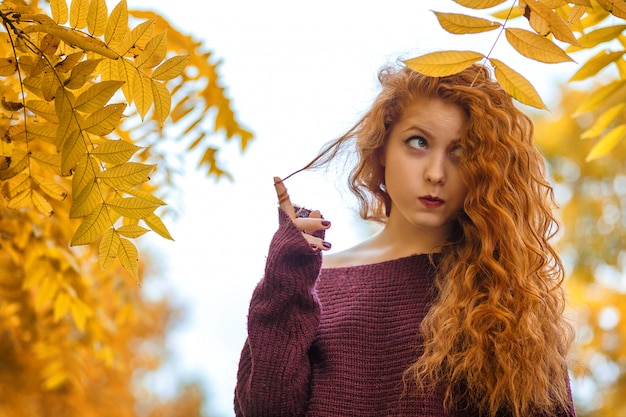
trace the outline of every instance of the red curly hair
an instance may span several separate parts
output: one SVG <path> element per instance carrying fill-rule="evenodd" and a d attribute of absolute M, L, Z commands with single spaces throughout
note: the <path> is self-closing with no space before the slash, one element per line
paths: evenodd
<path fill-rule="evenodd" d="M 505 91 L 494 81 L 487 67 L 476 64 L 455 75 L 444 77 L 428 77 L 405 67 L 383 69 L 378 75 L 382 89 L 369 110 L 351 130 L 324 149 L 305 169 L 321 166 L 329 162 L 350 145 L 356 146 L 358 160 L 349 177 L 349 187 L 359 200 L 361 218 L 385 222 L 392 204 L 384 186 L 384 170 L 379 161 L 392 126 L 402 115 L 405 108 L 419 98 L 438 98 L 461 107 L 468 116 L 468 131 L 461 141 L 464 154 L 460 167 L 468 192 L 458 224 L 442 251 L 437 280 L 438 296 L 421 325 L 424 344 L 415 363 L 407 370 L 405 378 L 416 383 L 423 393 L 440 386 L 446 387 L 446 407 L 471 407 L 482 415 L 493 416 L 504 412 L 516 417 L 547 414 L 571 408 L 566 358 L 574 331 L 564 318 L 563 268 L 559 257 L 549 242 L 559 228 L 551 210 L 554 206 L 553 191 L 547 180 L 543 158 L 533 144 L 533 125 L 529 117 L 519 110 Z"/>

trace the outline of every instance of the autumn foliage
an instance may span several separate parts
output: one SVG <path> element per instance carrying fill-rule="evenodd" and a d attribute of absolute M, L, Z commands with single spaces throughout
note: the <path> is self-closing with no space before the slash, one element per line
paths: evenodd
<path fill-rule="evenodd" d="M 220 167 L 218 147 L 211 142 L 216 133 L 229 139 L 237 138 L 243 150 L 253 136 L 237 122 L 209 52 L 203 51 L 201 43 L 171 27 L 168 22 L 153 13 L 128 10 L 126 0 L 122 0 L 110 10 L 104 0 L 52 0 L 41 5 L 36 1 L 6 0 L 0 3 L 0 98 L 0 364 L 0 415 L 48 416 L 135 415 L 136 400 L 131 381 L 137 370 L 157 368 L 163 354 L 147 354 L 140 345 L 160 342 L 171 312 L 167 304 L 143 300 L 135 283 L 140 281 L 141 264 L 136 239 L 151 231 L 167 239 L 172 238 L 161 216 L 166 203 L 164 197 L 167 180 L 152 184 L 151 176 L 169 177 L 168 156 L 157 145 L 175 131 L 178 140 L 201 153 L 199 164 L 216 177 L 229 174 Z M 176 404 L 146 411 L 146 415 L 176 416 Z"/>
<path fill-rule="evenodd" d="M 624 110 L 623 104 L 609 107 L 604 103 L 626 85 L 626 63 L 624 59 L 626 38 L 623 33 L 626 28 L 626 3 L 622 0 L 521 0 L 517 1 L 497 0 L 453 0 L 462 6 L 476 10 L 504 7 L 483 17 L 464 14 L 435 12 L 441 27 L 449 33 L 462 35 L 498 31 L 493 43 L 499 42 L 502 34 L 513 49 L 526 58 L 549 64 L 573 61 L 572 54 L 580 58 L 581 65 L 571 77 L 570 82 L 587 80 L 595 78 L 601 81 L 599 88 L 584 98 L 572 115 L 601 111 L 595 124 L 581 134 L 584 138 L 599 139 L 586 157 L 591 160 L 607 154 L 626 136 L 626 125 L 620 122 L 619 116 Z M 534 87 L 523 75 L 523 71 L 516 70 L 501 60 L 491 55 L 491 51 L 457 51 L 449 50 L 433 52 L 407 60 L 406 64 L 417 71 L 433 76 L 442 76 L 459 72 L 476 61 L 482 61 L 492 67 L 496 79 L 511 96 L 522 103 L 541 109 L 548 108 Z M 612 66 L 616 77 L 602 78 L 596 77 L 599 72 Z"/>

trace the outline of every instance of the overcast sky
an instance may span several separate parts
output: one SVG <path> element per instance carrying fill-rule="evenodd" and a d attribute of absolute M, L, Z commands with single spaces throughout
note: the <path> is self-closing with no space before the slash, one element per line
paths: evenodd
<path fill-rule="evenodd" d="M 216 58 L 223 60 L 220 72 L 239 118 L 255 135 L 255 140 L 243 156 L 233 144 L 224 147 L 221 156 L 236 179 L 217 183 L 196 172 L 189 172 L 179 183 L 183 199 L 175 206 L 182 209 L 178 220 L 167 222 L 177 242 L 169 243 L 156 240 L 165 278 L 158 286 L 186 308 L 186 318 L 171 336 L 172 364 L 166 371 L 203 381 L 208 390 L 208 410 L 216 417 L 232 417 L 232 401 L 238 357 L 245 338 L 247 308 L 253 288 L 261 277 L 268 245 L 276 226 L 277 214 L 272 179 L 274 175 L 285 176 L 310 160 L 324 143 L 340 135 L 352 125 L 367 108 L 377 90 L 376 75 L 381 66 L 438 49 L 473 49 L 486 53 L 497 34 L 461 37 L 444 34 L 430 9 L 441 11 L 461 10 L 450 1 L 399 0 L 373 1 L 364 0 L 266 1 L 128 0 L 129 8 L 154 10 L 167 17 L 179 29 L 205 42 Z M 306 174 L 286 183 L 294 202 L 319 210 L 334 223 L 327 236 L 335 251 L 351 246 L 368 233 L 355 219 L 352 198 L 339 195 L 332 176 Z M 522 66 L 546 100 L 555 87 L 554 75 L 560 70 L 517 58 L 497 49 L 494 55 L 513 66 Z M 168 389 L 167 377 L 154 379 L 155 389 Z M 196 163 L 196 158 L 189 158 L 189 167 Z"/>

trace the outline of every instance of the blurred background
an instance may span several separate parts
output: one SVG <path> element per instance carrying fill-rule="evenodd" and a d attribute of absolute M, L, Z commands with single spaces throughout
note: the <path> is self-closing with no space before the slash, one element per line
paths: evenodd
<path fill-rule="evenodd" d="M 172 172 L 167 193 L 168 210 L 163 219 L 175 241 L 167 241 L 152 233 L 140 239 L 140 255 L 145 264 L 143 285 L 138 289 L 127 279 L 123 290 L 112 285 L 108 293 L 138 299 L 135 310 L 119 314 L 140 317 L 136 324 L 119 329 L 121 343 L 111 355 L 121 358 L 132 372 L 129 378 L 114 379 L 110 374 L 86 384 L 94 409 L 80 409 L 68 395 L 64 407 L 82 412 L 81 416 L 99 416 L 94 397 L 105 410 L 133 410 L 110 414 L 119 417 L 231 417 L 237 365 L 246 334 L 247 309 L 252 291 L 262 276 L 268 245 L 277 225 L 277 207 L 272 178 L 286 176 L 309 162 L 325 143 L 341 135 L 356 122 L 378 93 L 377 72 L 384 66 L 428 52 L 445 49 L 490 51 L 498 31 L 472 36 L 453 36 L 441 29 L 432 11 L 468 12 L 451 1 L 397 0 L 320 0 L 313 2 L 270 0 L 260 2 L 249 0 L 127 0 L 129 9 L 151 11 L 163 16 L 176 30 L 200 42 L 214 64 L 239 122 L 255 136 L 242 153 L 240 142 L 218 134 L 207 138 L 216 149 L 221 166 L 229 175 L 207 175 L 207 166 L 196 167 L 203 156 L 197 148 L 186 152 L 187 142 L 179 141 L 185 132 L 168 132 L 161 149 Z M 626 249 L 626 146 L 622 142 L 608 156 L 588 163 L 584 160 L 594 142 L 581 140 L 579 134 L 593 124 L 594 114 L 571 118 L 576 105 L 597 88 L 593 82 L 565 85 L 578 66 L 574 63 L 549 66 L 521 57 L 500 40 L 491 54 L 517 69 L 536 87 L 551 111 L 537 111 L 524 107 L 536 121 L 536 141 L 545 155 L 559 205 L 558 215 L 563 224 L 556 243 L 567 267 L 568 314 L 579 332 L 571 358 L 572 388 L 579 416 L 626 416 L 626 320 Z M 320 210 L 334 224 L 326 236 L 336 252 L 351 246 L 372 233 L 376 226 L 358 220 L 355 201 L 344 189 L 345 170 L 339 165 L 324 171 L 300 174 L 286 181 L 293 203 Z M 0 363 L 0 397 L 21 381 L 8 371 L 12 358 Z M 51 408 L 22 415 L 61 416 Z M 617 103 L 626 100 L 623 91 L 611 99 Z M 207 132 L 214 118 L 206 117 Z M 110 11 L 118 1 L 107 1 Z M 608 70 L 601 77 L 614 77 Z"/>
<path fill-rule="evenodd" d="M 206 395 L 205 413 L 217 417 L 232 416 L 232 396 L 239 353 L 245 338 L 246 315 L 250 294 L 261 276 L 268 245 L 276 226 L 276 207 L 272 176 L 285 176 L 308 162 L 324 144 L 347 130 L 367 108 L 377 91 L 376 73 L 382 66 L 426 52 L 444 49 L 489 50 L 496 34 L 456 37 L 441 30 L 431 10 L 464 12 L 451 2 L 322 0 L 314 2 L 282 1 L 158 1 L 129 0 L 129 7 L 153 10 L 169 19 L 171 23 L 204 43 L 222 63 L 219 71 L 240 121 L 254 133 L 255 139 L 242 155 L 235 143 L 221 143 L 221 157 L 234 179 L 213 180 L 200 170 L 186 169 L 178 180 L 177 216 L 168 222 L 176 243 L 164 243 L 157 239 L 150 247 L 159 266 L 158 275 L 144 290 L 155 295 L 168 294 L 183 313 L 167 338 L 169 361 L 144 382 L 165 395 L 175 391 L 174 381 L 189 379 L 200 382 Z M 564 86 L 577 64 L 544 65 L 520 57 L 500 41 L 493 54 L 523 71 L 552 110 L 540 113 L 527 108 L 537 122 L 537 140 L 549 162 L 564 225 L 558 245 L 568 268 L 571 315 L 579 331 L 577 347 L 572 356 L 573 389 L 579 415 L 608 416 L 626 415 L 619 399 L 625 393 L 623 338 L 625 334 L 623 295 L 626 288 L 624 241 L 626 185 L 623 145 L 605 159 L 590 163 L 583 162 L 592 144 L 580 141 L 579 135 L 592 121 L 571 119 L 569 114 L 594 85 L 581 85 L 581 92 L 566 91 Z M 354 213 L 355 201 L 342 190 L 343 172 L 333 169 L 327 172 L 300 174 L 287 182 L 293 202 L 319 209 L 334 224 L 327 236 L 335 251 L 351 246 L 373 231 L 372 226 L 361 222 Z M 198 159 L 192 154 L 186 160 L 189 167 Z"/>

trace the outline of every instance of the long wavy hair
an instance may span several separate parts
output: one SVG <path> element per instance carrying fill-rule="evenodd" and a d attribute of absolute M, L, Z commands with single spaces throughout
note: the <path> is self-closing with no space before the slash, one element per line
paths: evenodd
<path fill-rule="evenodd" d="M 324 149 L 305 169 L 324 165 L 333 159 L 348 146 L 355 146 L 358 160 L 349 177 L 349 187 L 359 200 L 361 218 L 384 222 L 390 212 L 391 202 L 384 186 L 384 170 L 379 161 L 392 126 L 402 115 L 405 108 L 419 98 L 438 98 L 461 107 L 468 116 L 468 131 L 460 141 L 464 152 L 460 168 L 468 189 L 463 212 L 443 249 L 438 268 L 437 288 L 438 295 L 420 327 L 424 342 L 417 359 L 405 372 L 405 381 L 414 381 L 422 394 L 444 386 L 446 408 L 469 407 L 485 417 L 505 413 L 515 417 L 548 414 L 571 407 L 566 358 L 574 331 L 564 318 L 563 266 L 550 241 L 559 228 L 552 212 L 554 205 L 553 190 L 547 181 L 544 160 L 533 144 L 533 125 L 530 119 L 515 106 L 508 95 L 491 77 L 490 70 L 477 63 L 458 74 L 445 77 L 428 77 L 402 66 L 385 68 L 378 74 L 382 89 L 371 107 L 352 129 Z"/>

